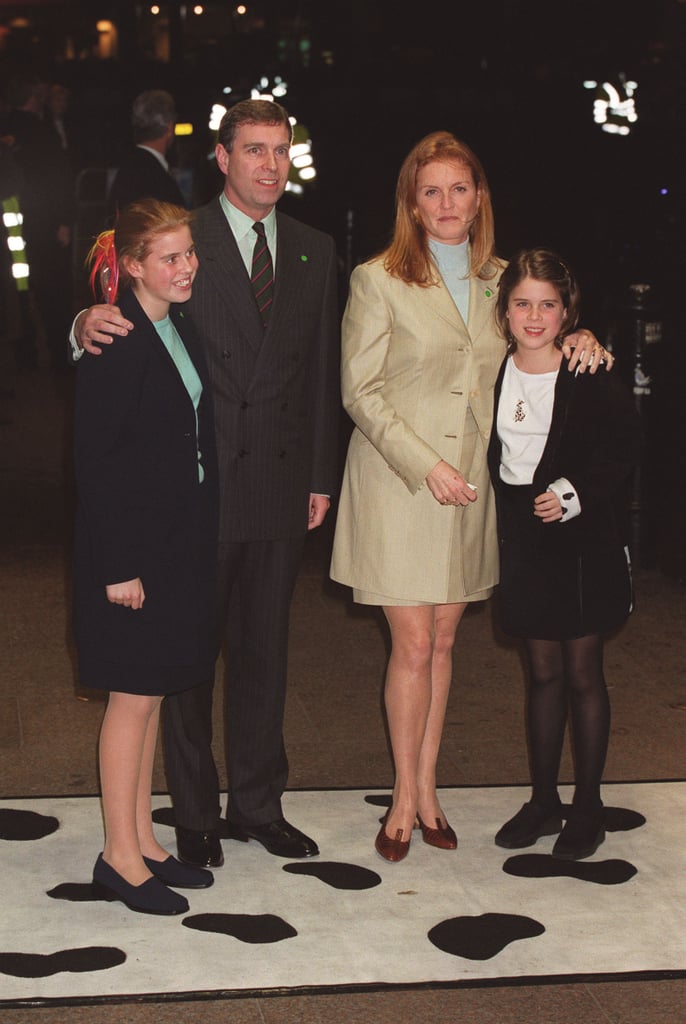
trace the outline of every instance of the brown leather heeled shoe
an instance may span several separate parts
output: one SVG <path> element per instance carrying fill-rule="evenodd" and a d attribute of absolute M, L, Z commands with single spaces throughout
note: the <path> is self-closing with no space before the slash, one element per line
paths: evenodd
<path fill-rule="evenodd" d="M 391 838 L 386 834 L 385 827 L 389 812 L 384 815 L 381 823 L 381 827 L 375 839 L 375 848 L 378 854 L 384 859 L 389 862 L 396 863 L 402 860 L 407 856 L 410 845 L 410 840 L 404 841 L 402 837 L 404 833 L 404 829 L 397 829 L 395 838 Z"/>
<path fill-rule="evenodd" d="M 458 842 L 456 834 L 450 825 L 446 822 L 445 828 L 441 824 L 440 819 L 436 819 L 436 828 L 427 827 L 422 821 L 418 814 L 417 821 L 422 833 L 423 841 L 433 847 L 446 850 L 453 850 L 457 848 Z"/>

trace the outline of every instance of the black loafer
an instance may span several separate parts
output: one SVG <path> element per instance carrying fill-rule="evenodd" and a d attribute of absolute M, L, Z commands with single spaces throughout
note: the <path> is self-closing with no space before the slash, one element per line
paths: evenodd
<path fill-rule="evenodd" d="M 507 849 L 519 849 L 528 847 L 535 844 L 539 838 L 560 833 L 562 828 L 561 807 L 553 808 L 546 808 L 531 801 L 524 804 L 518 813 L 502 826 L 495 837 L 495 845 Z"/>
<path fill-rule="evenodd" d="M 203 869 L 181 863 L 171 855 L 161 862 L 143 856 L 143 861 L 155 877 L 168 886 L 175 888 L 197 889 L 208 888 L 213 885 L 214 878 L 211 872 Z"/>
<path fill-rule="evenodd" d="M 197 831 L 177 826 L 175 830 L 176 834 L 178 857 L 180 861 L 198 868 L 220 867 L 225 863 L 220 839 L 217 830 Z"/>
<path fill-rule="evenodd" d="M 129 883 L 104 860 L 101 852 L 94 867 L 92 888 L 95 895 L 110 902 L 120 900 L 132 911 L 154 915 L 171 916 L 184 913 L 190 909 L 186 899 L 168 888 L 156 877 L 151 877 L 137 887 Z"/>
<path fill-rule="evenodd" d="M 230 838 L 244 842 L 253 839 L 261 843 L 270 854 L 281 857 L 294 859 L 311 857 L 319 855 L 319 849 L 315 841 L 289 823 L 284 817 L 275 821 L 260 825 L 238 825 L 232 822 L 227 822 L 226 835 Z"/>
<path fill-rule="evenodd" d="M 573 808 L 562 831 L 553 847 L 552 856 L 558 859 L 567 860 L 580 860 L 592 856 L 605 838 L 604 811 L 602 807 L 591 812 L 586 812 Z"/>

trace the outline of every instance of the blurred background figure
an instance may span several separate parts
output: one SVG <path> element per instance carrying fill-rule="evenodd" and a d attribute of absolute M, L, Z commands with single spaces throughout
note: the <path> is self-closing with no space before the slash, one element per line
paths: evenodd
<path fill-rule="evenodd" d="M 168 157 L 174 141 L 174 131 L 176 120 L 175 102 L 171 94 L 164 90 L 146 90 L 138 95 L 133 102 L 131 117 L 131 125 L 134 147 L 123 159 L 115 174 L 108 195 L 108 215 L 110 222 L 114 222 L 117 212 L 132 202 L 147 198 L 153 198 L 184 207 L 188 206 L 179 186 L 171 172 Z"/>
<path fill-rule="evenodd" d="M 12 138 L 11 152 L 17 174 L 17 196 L 23 218 L 23 234 L 29 271 L 29 288 L 40 320 L 33 330 L 41 334 L 46 345 L 51 368 L 61 370 L 67 367 L 65 340 L 73 314 L 73 281 L 71 261 L 72 226 L 75 214 L 72 176 L 68 161 L 56 134 L 43 120 L 48 85 L 38 76 L 33 74 L 15 74 L 8 83 L 6 93 L 6 109 L 0 125 L 0 135 Z M 33 329 L 24 322 L 20 358 L 26 366 L 36 365 L 38 357 L 35 337 L 25 337 Z"/>

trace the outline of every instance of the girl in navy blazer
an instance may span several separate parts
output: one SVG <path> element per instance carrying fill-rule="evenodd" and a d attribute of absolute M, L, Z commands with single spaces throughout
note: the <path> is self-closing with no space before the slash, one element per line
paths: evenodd
<path fill-rule="evenodd" d="M 180 864 L 157 843 L 152 828 L 150 791 L 161 701 L 165 695 L 208 682 L 214 675 L 217 523 L 216 466 L 208 382 L 202 351 L 183 305 L 190 296 L 198 263 L 190 232 L 191 213 L 169 204 L 148 200 L 131 205 L 120 216 L 114 231 L 101 234 L 91 252 L 92 280 L 99 278 L 112 302 L 121 283 L 120 304 L 135 330 L 97 356 L 87 354 L 79 361 L 74 441 L 78 502 L 74 563 L 74 626 L 82 685 L 110 691 L 98 745 L 106 842 L 94 868 L 93 879 L 111 899 L 121 899 L 131 910 L 167 915 L 187 911 L 187 899 L 167 887 L 198 888 L 212 885 L 212 873 Z"/>
<path fill-rule="evenodd" d="M 626 535 L 629 481 L 639 452 L 639 421 L 629 393 L 612 374 L 571 374 L 561 370 L 561 342 L 577 324 L 580 298 L 575 278 L 559 256 L 543 248 L 519 252 L 501 276 L 496 312 L 497 322 L 509 345 L 496 383 L 494 420 L 489 449 L 489 467 L 496 495 L 501 568 L 498 598 L 504 632 L 524 639 L 529 677 L 527 720 L 532 780 L 532 799 L 498 831 L 495 844 L 509 849 L 530 846 L 541 836 L 559 833 L 552 855 L 566 859 L 590 857 L 605 837 L 600 786 L 609 739 L 610 707 L 603 671 L 603 634 L 621 625 L 632 608 L 632 589 Z M 557 783 L 568 705 L 571 711 L 575 777 L 574 799 L 564 827 Z"/>

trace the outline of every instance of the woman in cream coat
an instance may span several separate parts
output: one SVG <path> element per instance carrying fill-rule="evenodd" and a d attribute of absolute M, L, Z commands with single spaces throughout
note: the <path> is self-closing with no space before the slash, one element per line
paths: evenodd
<path fill-rule="evenodd" d="M 495 256 L 493 216 L 487 180 L 481 164 L 470 148 L 447 132 L 435 132 L 419 142 L 403 162 L 397 186 L 395 235 L 387 251 L 353 271 L 343 323 L 342 389 L 344 405 L 355 425 L 347 456 L 332 555 L 331 578 L 352 587 L 356 602 L 383 606 L 393 642 L 385 683 L 385 701 L 396 773 L 393 801 L 376 838 L 376 849 L 384 859 L 396 862 L 406 857 L 413 828 L 420 826 L 425 843 L 443 849 L 455 849 L 458 841 L 440 806 L 436 789 L 436 765 L 452 674 L 452 651 L 457 627 L 468 603 L 488 598 L 499 579 L 494 502 L 486 457 L 492 421 L 494 384 L 506 347 L 494 321 L 497 284 L 505 264 Z M 574 361 L 598 348 L 595 338 L 585 331 Z"/>

